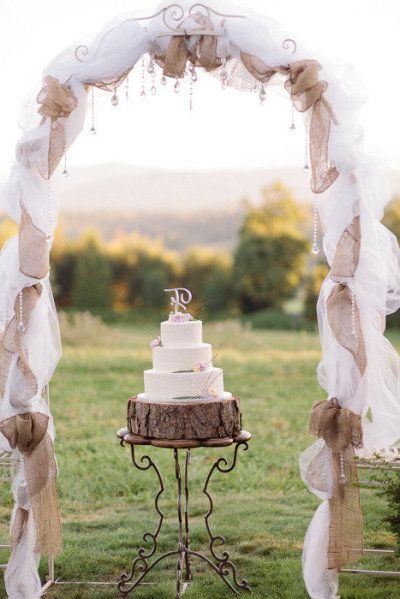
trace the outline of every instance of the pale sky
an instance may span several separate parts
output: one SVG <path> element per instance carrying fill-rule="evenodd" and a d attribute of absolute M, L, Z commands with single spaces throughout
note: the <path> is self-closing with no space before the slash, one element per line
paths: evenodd
<path fill-rule="evenodd" d="M 195 87 L 193 112 L 188 111 L 189 98 L 185 89 L 177 96 L 172 89 L 172 83 L 154 97 L 140 98 L 137 80 L 131 83 L 130 100 L 126 103 L 121 87 L 119 108 L 110 105 L 111 94 L 96 101 L 96 127 L 99 133 L 94 137 L 89 134 L 90 120 L 68 156 L 70 166 L 88 164 L 120 162 L 149 167 L 180 169 L 241 168 L 273 168 L 303 164 L 304 135 L 300 127 L 295 133 L 289 131 L 291 117 L 289 100 L 271 93 L 262 107 L 256 97 L 231 90 L 222 91 L 218 83 L 209 76 L 204 76 Z M 263 12 L 284 24 L 328 59 L 353 64 L 367 91 L 368 102 L 360 117 L 365 127 L 367 150 L 385 160 L 389 168 L 400 169 L 400 127 L 398 62 L 400 50 L 400 0 L 274 0 L 243 0 L 241 4 Z M 0 120 L 0 173 L 6 173 L 12 164 L 15 144 L 19 136 L 18 122 L 20 107 L 29 92 L 41 78 L 42 70 L 60 50 L 97 31 L 116 15 L 144 8 L 151 14 L 158 2 L 143 0 L 0 0 L 0 78 L 2 89 Z"/>

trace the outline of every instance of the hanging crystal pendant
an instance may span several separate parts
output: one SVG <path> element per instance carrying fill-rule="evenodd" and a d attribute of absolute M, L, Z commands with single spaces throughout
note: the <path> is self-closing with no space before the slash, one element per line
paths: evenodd
<path fill-rule="evenodd" d="M 95 115 L 94 96 L 94 89 L 92 86 L 91 93 L 91 123 L 90 132 L 93 136 L 94 135 L 96 134 L 95 121 Z"/>
<path fill-rule="evenodd" d="M 260 90 L 259 91 L 259 99 L 261 104 L 263 104 L 265 102 L 266 96 L 266 91 L 264 86 L 261 86 Z"/>
<path fill-rule="evenodd" d="M 152 95 L 156 95 L 157 89 L 154 82 L 153 83 L 153 84 L 150 90 L 151 94 Z"/>
<path fill-rule="evenodd" d="M 166 86 L 167 82 L 167 78 L 163 75 L 161 79 L 161 84 L 162 86 Z"/>
<path fill-rule="evenodd" d="M 291 124 L 289 129 L 292 130 L 296 130 L 295 117 L 295 115 L 294 106 L 292 102 L 291 111 L 292 119 Z"/>
<path fill-rule="evenodd" d="M 125 95 L 126 101 L 129 101 L 129 77 L 126 78 L 125 91 Z"/>
<path fill-rule="evenodd" d="M 150 75 L 154 75 L 155 73 L 155 62 L 153 57 L 150 57 L 147 67 L 147 71 Z"/>
<path fill-rule="evenodd" d="M 67 167 L 67 155 L 65 151 L 64 156 L 64 167 L 62 173 L 62 174 L 64 177 L 68 177 L 69 175 L 69 173 Z"/>
<path fill-rule="evenodd" d="M 180 78 L 176 77 L 176 81 L 174 85 L 174 90 L 176 94 L 177 92 L 177 95 L 180 91 L 181 86 L 180 85 L 179 79 Z"/>
<path fill-rule="evenodd" d="M 114 107 L 118 106 L 119 102 L 119 99 L 117 94 L 116 87 L 114 89 L 113 95 L 111 99 L 111 103 L 113 107 Z"/>
<path fill-rule="evenodd" d="M 312 254 L 317 255 L 318 255 L 320 251 L 318 245 L 318 213 L 317 198 L 318 197 L 314 196 L 313 209 L 313 241 L 311 250 Z"/>
<path fill-rule="evenodd" d="M 305 161 L 303 169 L 303 170 L 306 174 L 310 169 L 309 163 L 308 162 L 309 150 L 308 133 L 308 129 L 306 124 L 305 146 Z"/>

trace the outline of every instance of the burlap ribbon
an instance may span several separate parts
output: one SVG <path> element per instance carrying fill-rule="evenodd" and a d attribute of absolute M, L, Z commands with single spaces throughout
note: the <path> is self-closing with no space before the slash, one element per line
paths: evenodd
<path fill-rule="evenodd" d="M 310 433 L 323 439 L 331 451 L 333 479 L 333 487 L 331 497 L 329 501 L 330 509 L 329 543 L 328 548 L 328 568 L 338 570 L 359 558 L 363 552 L 362 519 L 358 482 L 357 468 L 354 458 L 354 448 L 362 448 L 362 432 L 361 417 L 350 410 L 340 406 L 336 398 L 328 400 L 316 402 L 311 413 L 309 427 Z"/>
<path fill-rule="evenodd" d="M 22 292 L 22 302 L 23 308 L 22 319 L 20 313 L 20 305 L 19 294 L 16 298 L 14 306 L 14 316 L 7 324 L 0 341 L 0 395 L 3 396 L 13 355 L 18 354 L 17 366 L 19 374 L 17 383 L 14 387 L 10 401 L 14 407 L 20 408 L 24 408 L 26 404 L 37 392 L 37 381 L 31 369 L 22 344 L 23 331 L 19 330 L 18 326 L 21 321 L 25 328 L 28 326 L 31 314 L 42 292 L 42 286 L 39 284 L 24 288 Z"/>
<path fill-rule="evenodd" d="M 319 73 L 321 66 L 316 60 L 308 60 L 296 61 L 286 66 L 270 67 L 257 57 L 241 52 L 241 61 L 249 72 L 258 80 L 265 84 L 277 73 L 287 76 L 284 88 L 290 93 L 294 107 L 301 113 L 311 109 L 310 131 L 311 190 L 315 193 L 322 193 L 332 185 L 337 178 L 339 173 L 336 168 L 329 165 L 328 158 L 328 146 L 331 123 L 338 124 L 329 104 L 324 96 L 327 86 L 327 82 L 319 80 Z"/>
<path fill-rule="evenodd" d="M 353 308 L 352 293 L 348 286 L 341 284 L 336 284 L 332 290 L 327 300 L 326 304 L 328 321 L 334 335 L 339 344 L 346 349 L 352 354 L 361 374 L 364 374 L 367 364 L 366 349 L 361 324 L 359 311 L 356 303 Z M 355 331 L 355 336 L 353 333 L 353 324 Z"/>
<path fill-rule="evenodd" d="M 23 205 L 21 211 L 21 217 L 18 235 L 19 247 L 19 267 L 21 272 L 25 275 L 39 279 L 45 277 L 49 270 L 49 244 L 47 243 L 46 234 L 34 225 L 30 216 Z"/>
<path fill-rule="evenodd" d="M 334 258 L 331 270 L 331 276 L 334 280 L 338 278 L 350 278 L 354 276 L 358 266 L 360 251 L 361 236 L 360 217 L 356 216 L 342 234 L 336 247 Z"/>
<path fill-rule="evenodd" d="M 221 66 L 221 59 L 216 55 L 217 45 L 217 38 L 213 35 L 202 35 L 201 31 L 211 30 L 213 27 L 212 21 L 205 15 L 198 13 L 192 15 L 189 20 L 196 23 L 199 26 L 192 32 L 189 28 L 185 35 L 178 35 L 172 36 L 164 56 L 156 54 L 156 60 L 163 68 L 163 74 L 168 77 L 181 78 L 184 76 L 187 62 L 190 61 L 193 65 L 201 67 L 208 71 L 211 71 Z M 190 51 L 188 46 L 187 39 L 192 35 L 198 37 L 197 41 L 192 45 Z M 179 29 L 184 30 L 187 20 L 180 25 Z"/>
<path fill-rule="evenodd" d="M 35 551 L 42 555 L 55 556 L 62 551 L 61 526 L 56 487 L 57 469 L 52 442 L 47 432 L 49 417 L 40 413 L 24 413 L 2 421 L 0 425 L 0 430 L 9 442 L 12 448 L 16 448 L 22 453 L 24 463 L 26 484 L 36 531 L 36 542 Z M 23 508 L 18 508 L 13 523 L 11 534 L 11 544 L 15 547 L 23 535 L 26 527 L 29 514 Z"/>
<path fill-rule="evenodd" d="M 62 84 L 55 78 L 51 76 L 45 76 L 45 84 L 37 96 L 37 101 L 40 105 L 38 112 L 42 115 L 44 120 L 50 118 L 50 134 L 47 167 L 46 172 L 41 174 L 44 178 L 49 179 L 63 156 L 66 148 L 66 135 L 65 120 L 77 106 L 77 100 L 70 88 L 67 84 Z"/>

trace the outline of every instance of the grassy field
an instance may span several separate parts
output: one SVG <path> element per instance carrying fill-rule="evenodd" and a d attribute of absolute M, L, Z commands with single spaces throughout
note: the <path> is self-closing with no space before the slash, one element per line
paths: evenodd
<path fill-rule="evenodd" d="M 307 432 L 308 414 L 314 400 L 325 396 L 316 381 L 315 372 L 320 353 L 317 335 L 306 333 L 244 331 L 235 323 L 205 325 L 205 337 L 216 347 L 223 343 L 218 362 L 225 370 L 226 388 L 241 396 L 245 428 L 253 433 L 249 451 L 240 453 L 238 467 L 233 473 L 216 476 L 210 488 L 216 501 L 212 522 L 215 532 L 225 534 L 228 548 L 241 576 L 245 575 L 251 583 L 254 599 L 298 599 L 307 597 L 301 577 L 301 551 L 303 537 L 318 500 L 307 491 L 299 477 L 298 456 L 312 441 Z M 85 580 L 116 581 L 122 571 L 127 571 L 145 530 L 154 530 L 157 521 L 152 502 L 157 485 L 153 472 L 139 473 L 130 466 L 129 448 L 120 448 L 114 432 L 125 423 L 126 399 L 143 388 L 142 372 L 150 363 L 149 343 L 155 332 L 144 325 L 130 328 L 97 326 L 89 321 L 65 333 L 64 355 L 52 383 L 52 407 L 57 427 L 56 447 L 60 469 L 59 485 L 66 551 L 56 561 L 56 574 L 64 581 Z M 200 486 L 216 455 L 233 455 L 230 448 L 223 450 L 196 449 L 192 453 L 192 547 L 206 550 L 207 540 L 202 518 L 209 506 Z M 160 536 L 160 552 L 174 545 L 177 532 L 172 450 L 146 449 L 161 467 L 167 483 L 161 506 L 167 517 L 165 527 Z M 400 581 L 341 575 L 341 599 L 393 599 L 400 597 Z M 367 546 L 393 547 L 393 537 L 383 522 L 385 502 L 371 491 L 363 491 Z M 232 596 L 221 581 L 209 572 L 203 563 L 195 562 L 195 579 L 186 596 L 192 599 L 223 599 Z M 150 581 L 155 584 L 141 587 L 133 596 L 139 599 L 166 599 L 174 597 L 174 558 L 155 571 Z M 57 587 L 46 596 L 73 599 L 105 599 L 118 597 L 116 587 L 94 587 L 69 585 Z M 0 513 L 4 536 L 11 506 L 9 494 L 1 489 Z M 363 561 L 365 566 L 398 569 L 400 565 L 395 559 L 372 559 Z M 41 571 L 44 575 L 46 563 L 41 564 Z M 6 596 L 1 586 L 0 597 Z"/>

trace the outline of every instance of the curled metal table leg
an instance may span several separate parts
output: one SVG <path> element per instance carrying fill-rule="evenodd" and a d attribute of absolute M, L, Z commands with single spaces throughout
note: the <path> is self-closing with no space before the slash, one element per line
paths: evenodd
<path fill-rule="evenodd" d="M 155 554 L 157 547 L 157 539 L 163 523 L 164 515 L 159 506 L 159 501 L 160 497 L 164 491 L 164 484 L 159 470 L 153 461 L 149 456 L 145 455 L 141 457 L 140 462 L 136 461 L 135 450 L 135 446 L 131 445 L 132 464 L 139 470 L 144 471 L 153 468 L 157 476 L 159 484 L 159 490 L 156 495 L 154 503 L 155 509 L 159 516 L 159 520 L 158 525 L 154 533 L 150 532 L 143 533 L 143 542 L 152 544 L 149 548 L 141 547 L 138 551 L 138 556 L 133 560 L 130 574 L 122 573 L 118 583 L 118 590 L 123 594 L 128 594 L 137 586 L 148 572 L 163 558 L 174 554 L 175 552 L 170 553 L 160 557 L 151 566 L 147 561 Z M 138 578 L 134 580 L 137 573 L 141 573 Z"/>
<path fill-rule="evenodd" d="M 233 461 L 230 467 L 226 458 L 219 458 L 212 466 L 208 474 L 203 488 L 203 492 L 207 497 L 209 501 L 209 509 L 205 517 L 205 522 L 210 541 L 209 547 L 211 554 L 222 577 L 232 576 L 234 586 L 238 589 L 247 591 L 251 591 L 251 587 L 246 579 L 238 580 L 236 567 L 230 559 L 230 555 L 227 551 L 223 551 L 222 554 L 218 554 L 214 544 L 225 545 L 225 538 L 221 535 L 215 535 L 213 534 L 209 520 L 213 511 L 214 505 L 212 497 L 208 489 L 211 478 L 213 474 L 216 470 L 222 473 L 230 473 L 236 466 L 239 447 L 243 446 L 245 452 L 248 448 L 248 443 L 245 441 L 241 441 L 235 444 Z"/>

